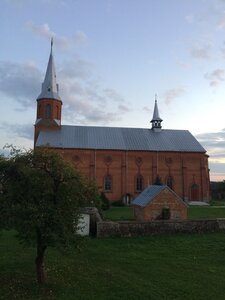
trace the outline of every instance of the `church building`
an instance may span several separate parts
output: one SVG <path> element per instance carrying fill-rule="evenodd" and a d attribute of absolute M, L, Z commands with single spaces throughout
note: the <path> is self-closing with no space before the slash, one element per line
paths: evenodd
<path fill-rule="evenodd" d="M 65 159 L 73 164 L 83 174 L 89 178 L 95 180 L 100 191 L 104 192 L 110 201 L 122 201 L 128 205 L 136 197 L 149 185 L 159 183 L 168 186 L 185 201 L 209 201 L 209 181 L 208 158 L 206 151 L 188 130 L 174 130 L 162 128 L 162 120 L 159 114 L 157 99 L 155 99 L 153 116 L 151 121 L 151 128 L 98 127 L 93 126 L 61 125 L 62 100 L 59 95 L 59 89 L 56 80 L 56 75 L 51 42 L 51 50 L 47 68 L 41 92 L 37 99 L 37 115 L 35 126 L 34 146 L 38 147 L 46 145 L 62 154 Z"/>

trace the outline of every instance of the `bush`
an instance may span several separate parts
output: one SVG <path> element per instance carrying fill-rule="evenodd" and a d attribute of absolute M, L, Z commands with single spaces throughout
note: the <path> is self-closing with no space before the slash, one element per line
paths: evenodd
<path fill-rule="evenodd" d="M 104 193 L 102 191 L 100 196 L 101 200 L 101 206 L 102 210 L 108 210 L 110 208 L 110 204 L 108 199 Z"/>
<path fill-rule="evenodd" d="M 115 201 L 111 203 L 111 206 L 119 207 L 123 207 L 126 205 L 120 200 L 116 201 Z"/>

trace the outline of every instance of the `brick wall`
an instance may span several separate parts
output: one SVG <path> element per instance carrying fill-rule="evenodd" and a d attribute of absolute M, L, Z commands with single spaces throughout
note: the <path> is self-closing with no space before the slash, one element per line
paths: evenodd
<path fill-rule="evenodd" d="M 134 215 L 136 220 L 139 221 L 148 221 L 155 220 L 161 218 L 163 208 L 168 208 L 170 211 L 170 219 L 187 219 L 187 206 L 176 194 L 172 192 L 168 189 L 165 189 L 157 195 L 147 206 L 143 208 L 139 206 L 135 205 L 134 206 Z"/>
<path fill-rule="evenodd" d="M 167 179 L 169 175 L 173 177 L 173 190 L 182 198 L 189 200 L 209 200 L 209 185 L 208 162 L 208 157 L 202 153 L 185 153 L 163 152 L 126 151 L 70 149 L 56 149 L 61 152 L 66 159 L 71 162 L 85 175 L 90 178 L 95 178 L 100 189 L 103 191 L 104 176 L 108 174 L 112 176 L 112 192 L 106 192 L 106 195 L 110 201 L 114 201 L 121 200 L 125 194 L 130 194 L 133 199 L 140 193 L 136 191 L 135 177 L 140 173 L 143 178 L 143 189 L 150 184 L 154 184 L 157 174 L 160 176 L 162 184 L 167 184 Z M 192 199 L 193 196 L 191 190 L 191 186 L 195 183 L 198 188 L 196 193 L 197 199 Z"/>

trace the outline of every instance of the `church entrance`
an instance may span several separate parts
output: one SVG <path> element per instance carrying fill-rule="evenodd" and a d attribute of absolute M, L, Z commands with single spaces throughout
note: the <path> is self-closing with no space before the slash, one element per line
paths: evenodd
<path fill-rule="evenodd" d="M 130 205 L 132 200 L 132 198 L 131 194 L 127 193 L 123 196 L 123 203 L 126 205 Z"/>

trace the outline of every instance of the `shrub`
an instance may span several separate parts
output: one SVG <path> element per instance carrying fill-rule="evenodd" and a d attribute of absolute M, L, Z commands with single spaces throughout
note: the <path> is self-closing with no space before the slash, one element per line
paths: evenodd
<path fill-rule="evenodd" d="M 117 201 L 115 201 L 111 203 L 111 205 L 117 207 L 122 207 L 126 205 L 120 200 Z"/>
<path fill-rule="evenodd" d="M 108 210 L 110 208 L 110 204 L 108 199 L 104 193 L 102 191 L 100 196 L 101 200 L 101 206 L 102 210 Z"/>

